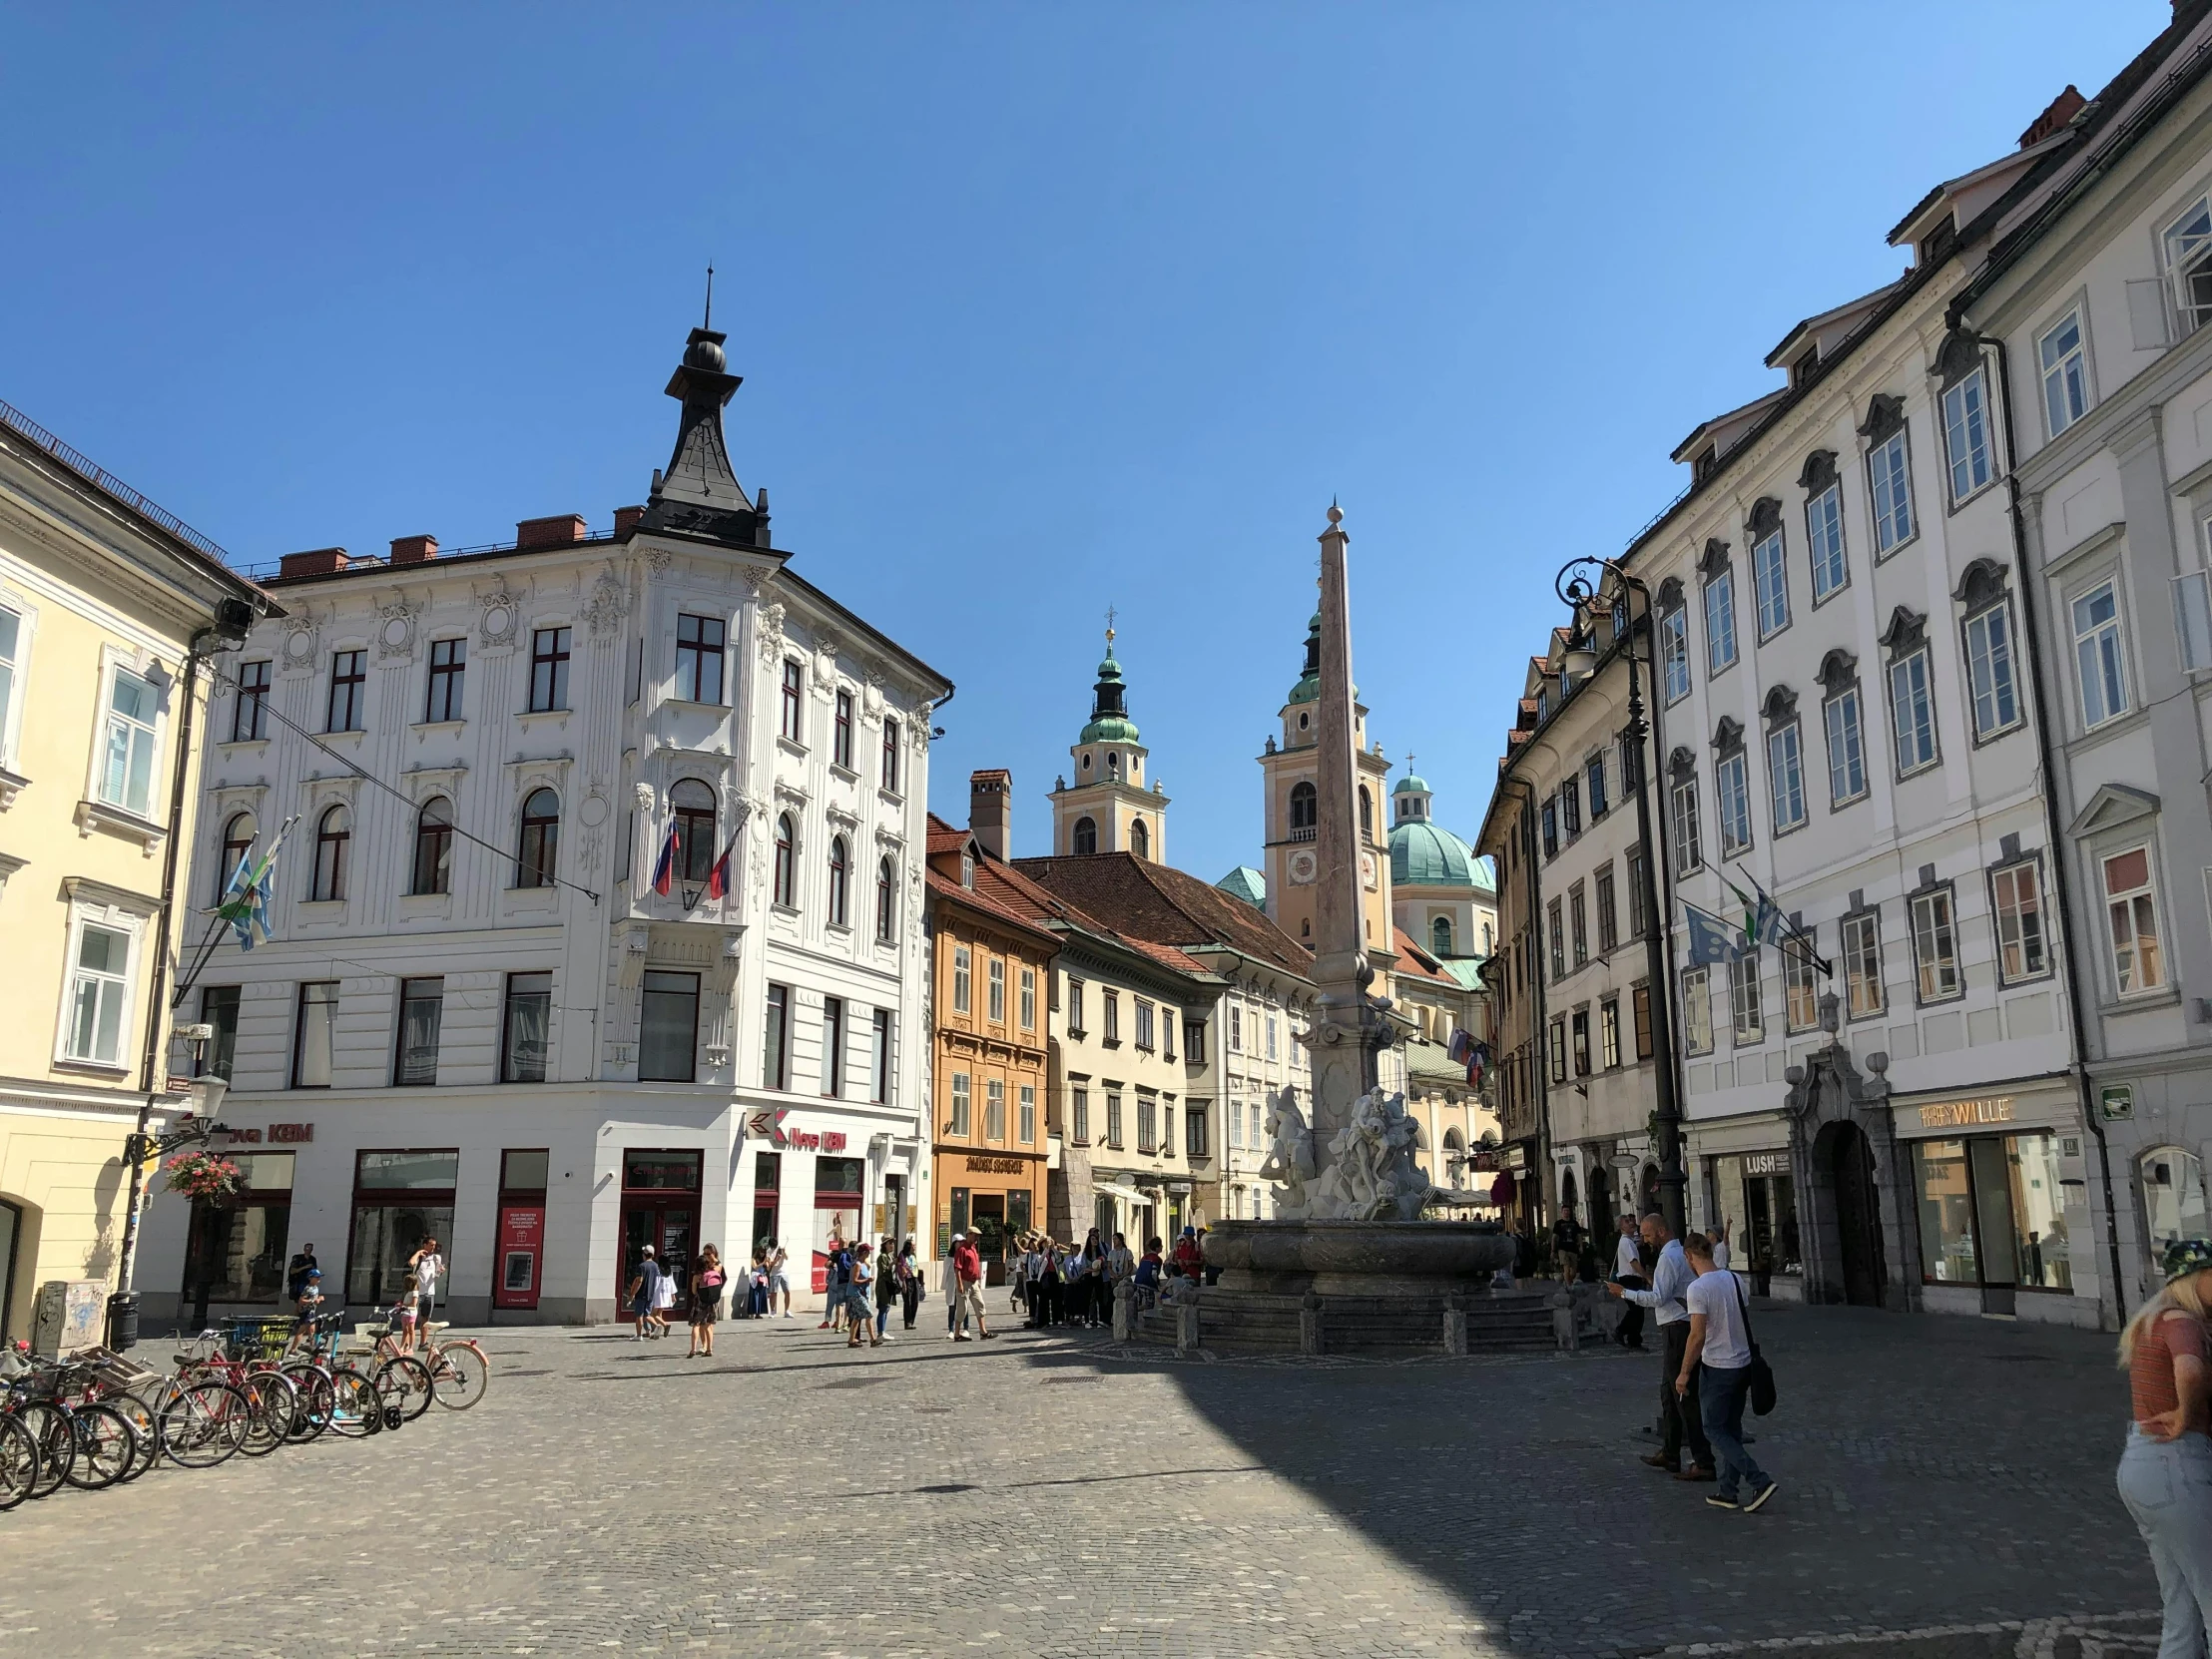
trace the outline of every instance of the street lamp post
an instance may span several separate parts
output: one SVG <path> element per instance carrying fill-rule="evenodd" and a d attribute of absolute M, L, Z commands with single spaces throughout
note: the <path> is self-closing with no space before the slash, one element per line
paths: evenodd
<path fill-rule="evenodd" d="M 1635 633 L 1636 619 L 1630 614 L 1626 655 L 1629 679 L 1625 752 L 1633 757 L 1641 893 L 1644 918 L 1655 1090 L 1654 1122 L 1660 1161 L 1660 1206 L 1669 1230 L 1679 1237 L 1684 1228 L 1687 1178 L 1682 1161 L 1682 1120 L 1677 1090 L 1666 947 L 1659 893 L 1658 855 L 1648 791 L 1645 745 L 1651 729 L 1645 717 Z M 1599 587 L 1582 572 L 1591 566 L 1643 600 L 1643 623 L 1648 635 L 1651 622 L 1650 590 L 1613 560 L 1591 556 L 1570 561 L 1555 578 L 1555 592 L 1577 615 L 1575 638 L 1583 638 L 1582 614 Z M 1596 656 L 1585 644 L 1579 653 L 1593 667 Z"/>

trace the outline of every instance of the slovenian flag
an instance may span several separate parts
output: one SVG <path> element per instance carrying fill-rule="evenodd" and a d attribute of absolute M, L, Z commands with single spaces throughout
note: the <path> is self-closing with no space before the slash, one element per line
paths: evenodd
<path fill-rule="evenodd" d="M 680 843 L 680 839 L 676 824 L 672 821 L 655 866 L 652 885 L 654 891 L 665 896 L 672 888 Z"/>
<path fill-rule="evenodd" d="M 736 836 L 732 840 L 711 869 L 706 891 L 709 898 L 719 899 L 728 895 L 732 885 L 731 865 L 736 843 Z"/>

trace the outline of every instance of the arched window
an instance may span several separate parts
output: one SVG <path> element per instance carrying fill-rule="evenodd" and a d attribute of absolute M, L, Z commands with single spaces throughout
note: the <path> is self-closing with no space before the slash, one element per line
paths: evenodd
<path fill-rule="evenodd" d="M 418 814 L 409 892 L 416 894 L 442 894 L 450 891 L 450 872 L 453 838 L 451 805 L 444 797 L 434 797 L 423 805 Z"/>
<path fill-rule="evenodd" d="M 1316 828 L 1318 821 L 1318 796 L 1315 786 L 1310 782 L 1300 782 L 1293 787 L 1290 797 L 1290 826 L 1293 830 Z"/>
<path fill-rule="evenodd" d="M 1087 817 L 1077 820 L 1072 832 L 1072 852 L 1078 855 L 1094 854 L 1097 850 L 1097 828 L 1094 820 Z"/>
<path fill-rule="evenodd" d="M 215 904 L 221 905 L 228 895 L 230 884 L 240 865 L 250 852 L 257 833 L 257 825 L 253 813 L 240 813 L 233 816 L 225 826 L 222 852 L 216 872 Z"/>
<path fill-rule="evenodd" d="M 1142 818 L 1131 820 L 1131 845 L 1134 852 L 1139 858 L 1148 858 L 1150 854 L 1148 829 Z"/>
<path fill-rule="evenodd" d="M 318 822 L 310 898 L 315 901 L 336 901 L 345 898 L 347 857 L 350 837 L 350 815 L 345 807 L 333 806 L 325 811 Z"/>
<path fill-rule="evenodd" d="M 2155 1262 L 2167 1244 L 2176 1239 L 2212 1237 L 2212 1218 L 2208 1218 L 2202 1166 L 2197 1156 L 2176 1147 L 2163 1147 L 2144 1154 L 2139 1161 L 2150 1255 Z"/>
<path fill-rule="evenodd" d="M 1433 952 L 1437 955 L 1444 956 L 1451 954 L 1453 942 L 1452 923 L 1447 916 L 1438 916 L 1432 919 L 1431 931 Z"/>
<path fill-rule="evenodd" d="M 789 814 L 783 814 L 777 820 L 773 895 L 775 902 L 788 908 L 796 908 L 796 857 L 797 839 L 795 823 Z"/>
<path fill-rule="evenodd" d="M 532 792 L 523 803 L 516 885 L 524 889 L 554 885 L 559 828 L 559 800 L 552 790 L 542 788 Z"/>
<path fill-rule="evenodd" d="M 831 925 L 844 926 L 848 924 L 849 858 L 845 840 L 840 836 L 832 838 L 829 860 L 829 920 Z"/>
<path fill-rule="evenodd" d="M 1457 1128 L 1448 1128 L 1443 1135 L 1443 1148 L 1448 1153 L 1464 1152 L 1465 1148 L 1463 1136 Z"/>
<path fill-rule="evenodd" d="M 1360 822 L 1363 836 L 1372 838 L 1374 827 L 1373 820 L 1373 802 L 1370 790 L 1364 785 L 1359 788 L 1359 800 Z"/>
<path fill-rule="evenodd" d="M 712 790 L 704 783 L 693 778 L 678 781 L 669 794 L 679 847 L 676 876 L 681 882 L 707 882 L 718 853 L 716 802 Z"/>
<path fill-rule="evenodd" d="M 886 856 L 879 860 L 875 900 L 875 935 L 877 942 L 887 944 L 893 942 L 895 927 L 895 872 L 891 859 Z"/>
<path fill-rule="evenodd" d="M 1302 937 L 1311 937 L 1312 929 L 1311 918 L 1302 918 Z"/>

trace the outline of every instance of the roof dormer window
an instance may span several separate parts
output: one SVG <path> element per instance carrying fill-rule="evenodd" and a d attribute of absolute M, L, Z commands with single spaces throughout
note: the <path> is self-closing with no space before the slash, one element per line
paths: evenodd
<path fill-rule="evenodd" d="M 1791 362 L 1789 369 L 1789 384 L 1793 388 L 1803 385 L 1821 361 L 1817 342 Z"/>
<path fill-rule="evenodd" d="M 1711 476 L 1717 464 L 1717 446 L 1709 446 L 1692 459 L 1693 482 L 1701 483 Z"/>

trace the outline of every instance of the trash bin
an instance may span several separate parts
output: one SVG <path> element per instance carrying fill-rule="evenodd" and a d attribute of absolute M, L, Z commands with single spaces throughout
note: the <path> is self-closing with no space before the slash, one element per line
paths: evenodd
<path fill-rule="evenodd" d="M 138 1339 L 139 1325 L 139 1311 L 135 1295 L 131 1293 L 117 1293 L 110 1297 L 108 1303 L 108 1347 L 119 1354 L 134 1347 Z"/>

